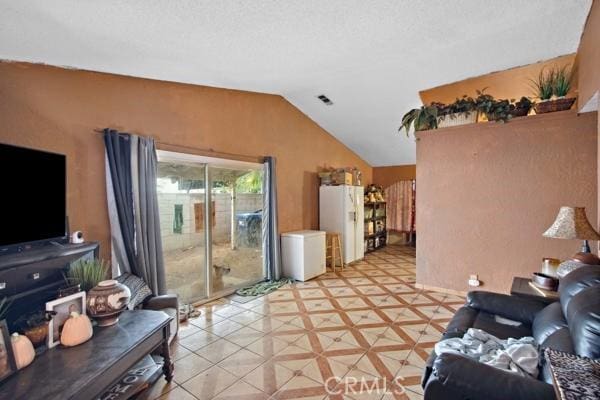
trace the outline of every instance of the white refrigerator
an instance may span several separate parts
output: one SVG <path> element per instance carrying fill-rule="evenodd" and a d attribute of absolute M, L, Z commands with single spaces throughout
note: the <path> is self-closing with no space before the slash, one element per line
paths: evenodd
<path fill-rule="evenodd" d="M 360 186 L 339 185 L 339 186 L 325 186 L 320 186 L 319 199 L 320 206 L 319 215 L 320 231 L 336 232 L 341 234 L 343 258 L 344 263 L 349 263 L 364 258 L 364 188 Z"/>

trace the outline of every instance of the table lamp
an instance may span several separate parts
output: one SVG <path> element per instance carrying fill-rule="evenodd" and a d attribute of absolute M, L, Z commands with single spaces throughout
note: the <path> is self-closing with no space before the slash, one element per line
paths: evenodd
<path fill-rule="evenodd" d="M 594 230 L 587 218 L 584 207 L 574 207 L 562 206 L 552 226 L 543 233 L 544 237 L 563 239 L 579 239 L 583 240 L 581 251 L 576 254 L 571 258 L 584 264 L 596 265 L 600 263 L 600 258 L 591 252 L 588 240 L 600 240 L 600 234 Z"/>

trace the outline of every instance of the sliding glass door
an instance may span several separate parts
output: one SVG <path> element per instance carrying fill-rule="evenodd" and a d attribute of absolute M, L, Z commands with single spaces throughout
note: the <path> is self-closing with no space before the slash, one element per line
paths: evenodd
<path fill-rule="evenodd" d="M 262 249 L 262 198 L 263 166 L 259 164 L 210 158 L 187 154 L 159 151 L 159 163 L 157 183 L 167 287 L 169 292 L 178 294 L 182 303 L 193 303 L 227 294 L 238 288 L 263 280 L 265 276 Z"/>
<path fill-rule="evenodd" d="M 209 167 L 213 212 L 216 218 L 212 228 L 211 243 L 213 268 L 212 269 L 212 289 L 216 292 L 236 287 L 263 279 L 265 275 L 263 271 L 262 252 L 262 183 L 263 175 L 262 168 L 218 167 Z"/>
<path fill-rule="evenodd" d="M 190 303 L 198 301 L 207 297 L 206 260 L 206 239 L 207 233 L 204 222 L 205 194 L 205 182 L 206 168 L 205 164 L 163 160 L 158 162 L 157 187 L 159 208 L 166 280 L 167 287 L 170 292 L 178 294 L 182 303 Z"/>

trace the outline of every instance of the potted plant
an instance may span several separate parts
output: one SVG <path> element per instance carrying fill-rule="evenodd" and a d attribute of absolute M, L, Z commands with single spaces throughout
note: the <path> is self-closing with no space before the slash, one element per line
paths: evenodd
<path fill-rule="evenodd" d="M 574 74 L 571 66 L 565 66 L 561 68 L 553 68 L 546 72 L 541 70 L 536 80 L 530 80 L 537 96 L 540 100 L 534 107 L 537 114 L 567 110 L 571 108 L 576 99 L 575 97 L 569 98 L 566 97 L 570 90 Z"/>
<path fill-rule="evenodd" d="M 474 123 L 477 123 L 478 112 L 475 101 L 473 98 L 463 95 L 463 97 L 459 99 L 457 98 L 452 104 L 438 108 L 438 127 L 442 128 L 443 127 L 455 126 Z"/>
<path fill-rule="evenodd" d="M 109 264 L 105 260 L 93 259 L 83 260 L 83 259 L 76 262 L 70 266 L 65 277 L 66 282 L 70 285 L 80 285 L 81 290 L 87 292 L 96 286 L 100 282 L 108 278 Z"/>
<path fill-rule="evenodd" d="M 484 114 L 489 121 L 507 122 L 512 117 L 510 113 L 510 102 L 507 100 L 496 100 L 492 95 L 485 93 L 486 88 L 477 91 L 477 96 L 475 100 L 475 104 L 478 111 Z"/>
<path fill-rule="evenodd" d="M 402 118 L 402 123 L 399 132 L 405 129 L 407 136 L 412 125 L 415 131 L 420 131 L 432 129 L 436 129 L 438 121 L 438 107 L 434 104 L 413 109 L 406 113 Z"/>
<path fill-rule="evenodd" d="M 528 98 L 523 96 L 519 101 L 515 102 L 511 101 L 510 108 L 509 112 L 512 117 L 519 117 L 528 115 L 529 112 L 533 106 L 534 103 Z"/>

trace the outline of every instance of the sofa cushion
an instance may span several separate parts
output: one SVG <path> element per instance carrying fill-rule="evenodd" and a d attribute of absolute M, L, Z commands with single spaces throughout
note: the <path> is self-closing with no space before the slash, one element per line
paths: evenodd
<path fill-rule="evenodd" d="M 543 348 L 550 348 L 571 354 L 575 353 L 570 333 L 568 327 L 565 326 L 556 330 L 545 338 L 540 344 Z M 541 379 L 548 383 L 552 384 L 552 377 L 549 365 L 545 363 L 545 359 L 542 356 L 541 361 Z"/>
<path fill-rule="evenodd" d="M 567 309 L 572 298 L 584 289 L 593 286 L 600 285 L 600 266 L 586 266 L 574 270 L 561 279 L 559 286 L 560 301 L 563 310 L 563 314 L 567 315 Z"/>
<path fill-rule="evenodd" d="M 480 311 L 475 319 L 472 327 L 478 329 L 482 330 L 501 339 L 514 338 L 521 338 L 527 336 L 531 336 L 532 334 L 530 327 L 524 324 L 517 326 L 502 324 L 495 320 L 495 315 L 484 311 Z"/>
<path fill-rule="evenodd" d="M 532 335 L 528 325 L 515 326 L 502 324 L 495 320 L 495 315 L 475 309 L 467 305 L 460 308 L 455 314 L 449 323 L 441 340 L 458 337 L 462 338 L 469 328 L 474 328 L 481 329 L 493 335 L 502 339 L 513 338 L 519 338 Z M 435 351 L 432 351 L 427 361 L 423 372 L 421 384 L 425 387 L 431 374 L 433 365 L 437 357 Z"/>
<path fill-rule="evenodd" d="M 560 302 L 554 302 L 546 307 L 535 316 L 532 328 L 533 337 L 536 339 L 537 343 L 543 343 L 546 339 L 548 337 L 555 332 L 560 329 L 567 326 L 567 322 L 563 314 Z"/>
<path fill-rule="evenodd" d="M 594 359 L 600 358 L 600 286 L 585 288 L 571 298 L 567 308 L 566 317 L 571 335 L 576 354 Z"/>
<path fill-rule="evenodd" d="M 446 339 L 452 337 L 462 337 L 467 330 L 472 327 L 475 320 L 479 312 L 478 310 L 468 306 L 463 306 L 457 310 L 451 320 L 448 324 L 446 328 L 446 332 L 443 339 Z"/>
<path fill-rule="evenodd" d="M 116 278 L 117 281 L 126 286 L 130 289 L 131 295 L 130 301 L 128 305 L 128 309 L 132 310 L 136 308 L 142 304 L 148 297 L 152 296 L 152 292 L 146 283 L 142 279 L 135 275 L 128 273 L 124 273 Z"/>
<path fill-rule="evenodd" d="M 478 310 L 482 311 L 508 319 L 526 324 L 531 325 L 535 315 L 543 309 L 546 305 L 539 301 L 527 298 L 512 296 L 504 294 L 480 291 L 472 291 L 467 294 L 467 305 Z"/>

